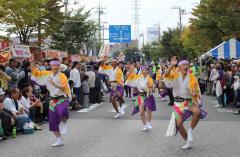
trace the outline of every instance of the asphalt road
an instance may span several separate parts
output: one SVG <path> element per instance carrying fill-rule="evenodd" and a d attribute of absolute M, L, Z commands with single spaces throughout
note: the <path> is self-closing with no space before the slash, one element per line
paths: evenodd
<path fill-rule="evenodd" d="M 233 115 L 231 109 L 216 109 L 213 107 L 216 103 L 216 99 L 212 97 L 204 96 L 204 108 L 208 113 L 207 117 L 201 122 L 193 132 L 194 140 L 194 149 L 182 151 L 181 147 L 185 143 L 179 135 L 173 138 L 166 138 L 165 134 L 171 114 L 171 107 L 167 107 L 167 102 L 162 102 L 156 97 L 157 105 L 157 111 L 153 115 L 153 131 L 149 132 L 141 132 L 142 125 L 138 114 L 134 116 L 130 116 L 133 104 L 130 99 L 126 99 L 126 113 L 122 119 L 113 119 L 114 114 L 110 103 L 107 101 L 108 97 L 106 95 L 106 102 L 100 105 L 95 105 L 90 109 L 79 112 L 73 111 L 68 122 L 68 127 L 69 131 L 67 135 L 64 135 L 64 139 L 65 145 L 57 148 L 52 148 L 51 145 L 55 140 L 53 134 L 48 131 L 48 124 L 43 125 L 44 130 L 36 132 L 32 135 L 18 135 L 16 139 L 10 139 L 6 141 L 0 141 L 0 157 L 86 157 L 240 157 L 240 116 Z M 185 122 L 187 128 L 190 122 Z"/>

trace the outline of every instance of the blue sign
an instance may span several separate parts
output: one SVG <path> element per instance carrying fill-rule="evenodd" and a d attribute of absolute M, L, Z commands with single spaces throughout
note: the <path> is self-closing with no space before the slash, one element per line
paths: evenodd
<path fill-rule="evenodd" d="M 114 43 L 130 43 L 131 41 L 131 25 L 109 25 L 109 42 Z"/>

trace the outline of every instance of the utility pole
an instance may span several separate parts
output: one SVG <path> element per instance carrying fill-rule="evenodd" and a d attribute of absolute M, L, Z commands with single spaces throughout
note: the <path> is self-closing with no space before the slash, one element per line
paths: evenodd
<path fill-rule="evenodd" d="M 105 10 L 106 8 L 105 7 L 101 7 L 101 6 L 100 2 L 99 5 L 97 9 L 98 19 L 98 41 L 100 45 L 101 41 L 101 29 L 102 31 L 101 22 L 101 18 L 104 13 L 105 15 Z"/>
<path fill-rule="evenodd" d="M 185 15 L 186 15 L 186 13 L 184 9 L 183 10 L 180 6 L 178 7 L 174 7 L 171 9 L 178 9 L 179 17 L 179 25 L 180 33 L 181 33 L 183 28 L 182 21 L 182 16 Z"/>
<path fill-rule="evenodd" d="M 134 32 L 134 36 L 135 40 L 139 41 L 138 40 L 139 36 L 139 26 L 140 20 L 139 16 L 140 17 L 139 13 L 140 7 L 140 0 L 133 0 L 133 12 L 134 10 L 133 17 Z"/>

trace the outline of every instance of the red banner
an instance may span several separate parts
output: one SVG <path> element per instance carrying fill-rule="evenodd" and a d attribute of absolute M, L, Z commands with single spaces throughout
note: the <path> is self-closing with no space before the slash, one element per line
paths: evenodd
<path fill-rule="evenodd" d="M 0 50 L 5 48 L 9 47 L 9 42 L 7 41 L 3 41 L 1 42 L 0 43 Z"/>

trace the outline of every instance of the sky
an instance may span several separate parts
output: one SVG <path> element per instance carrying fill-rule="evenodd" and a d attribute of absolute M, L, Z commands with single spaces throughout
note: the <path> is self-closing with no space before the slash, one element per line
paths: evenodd
<path fill-rule="evenodd" d="M 183 9 L 185 9 L 187 14 L 183 16 L 183 25 L 187 25 L 189 23 L 189 19 L 191 15 L 192 8 L 198 4 L 199 4 L 200 0 L 139 0 L 140 8 L 139 13 L 140 17 L 139 33 L 146 33 L 146 27 L 150 27 L 160 23 L 161 31 L 167 30 L 169 28 L 176 27 L 179 21 L 179 17 L 178 10 L 171 8 L 175 7 L 179 7 L 179 6 Z M 107 13 L 102 16 L 102 21 L 107 22 L 108 25 L 127 25 L 133 23 L 133 0 L 69 0 L 70 6 L 68 7 L 76 9 L 80 6 L 86 6 L 86 8 L 96 8 L 100 3 L 102 7 L 106 8 L 105 11 Z M 93 14 L 92 18 L 96 19 L 97 15 L 93 10 Z M 78 4 L 74 5 L 74 1 L 78 1 Z"/>
<path fill-rule="evenodd" d="M 176 27 L 178 26 L 179 18 L 178 10 L 171 8 L 175 7 L 179 7 L 179 6 L 183 9 L 185 9 L 187 14 L 183 16 L 183 25 L 187 25 L 191 14 L 192 8 L 198 4 L 201 0 L 139 0 L 140 8 L 139 12 L 140 16 L 139 34 L 143 33 L 146 34 L 146 27 L 150 27 L 160 23 L 161 31 L 165 31 L 169 28 Z M 97 9 L 96 8 L 100 5 L 105 8 L 105 13 L 102 17 L 102 21 L 107 23 L 105 25 L 129 25 L 133 24 L 133 0 L 68 0 L 69 4 L 69 10 L 75 10 L 79 7 L 84 6 L 88 9 L 93 9 L 91 18 L 97 20 L 97 12 L 96 14 Z M 108 31 L 105 31 L 105 38 L 108 38 Z M 0 31 L 1 36 L 7 33 Z"/>

